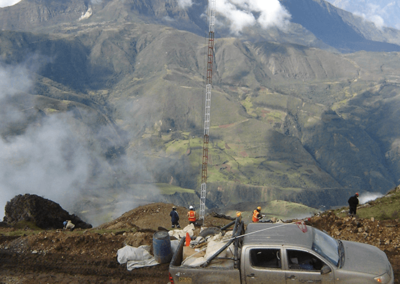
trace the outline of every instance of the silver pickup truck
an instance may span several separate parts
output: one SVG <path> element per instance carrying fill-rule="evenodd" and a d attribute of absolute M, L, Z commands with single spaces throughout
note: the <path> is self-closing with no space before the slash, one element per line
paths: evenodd
<path fill-rule="evenodd" d="M 393 270 L 385 253 L 374 246 L 355 242 L 337 240 L 325 233 L 313 227 L 304 225 L 301 230 L 298 225 L 294 224 L 263 223 L 249 224 L 243 233 L 243 224 L 238 217 L 233 230 L 233 238 L 204 264 L 199 267 L 188 267 L 182 266 L 184 240 L 182 240 L 174 254 L 169 267 L 170 277 L 170 282 L 174 284 L 188 283 L 195 284 L 215 283 L 222 284 L 260 284 L 264 283 L 275 284 L 316 283 L 325 284 L 342 283 L 351 284 L 394 283 L 394 277 Z M 235 247 L 234 257 L 227 259 L 217 258 L 219 254 L 232 243 Z"/>

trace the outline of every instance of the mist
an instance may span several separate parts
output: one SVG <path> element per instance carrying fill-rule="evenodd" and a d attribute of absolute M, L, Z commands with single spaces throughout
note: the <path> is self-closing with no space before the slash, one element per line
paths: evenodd
<path fill-rule="evenodd" d="M 139 188 L 132 188 L 132 184 L 143 183 L 150 184 L 154 182 L 153 176 L 146 169 L 144 159 L 138 154 L 132 152 L 129 156 L 123 151 L 131 135 L 125 132 L 125 137 L 121 137 L 113 125 L 105 123 L 99 125 L 101 114 L 92 109 L 72 107 L 70 111 L 59 111 L 46 109 L 32 92 L 36 78 L 35 73 L 29 65 L 20 64 L 15 66 L 5 65 L 0 63 L 0 200 L 0 219 L 4 217 L 4 208 L 7 202 L 19 194 L 35 194 L 58 203 L 70 213 L 77 215 L 94 226 L 99 225 L 99 216 L 104 215 L 117 217 L 141 204 L 149 194 L 153 199 L 160 195 L 156 185 L 142 193 Z M 81 211 L 93 211 L 86 218 L 82 218 Z"/>
<path fill-rule="evenodd" d="M 383 194 L 379 193 L 375 193 L 368 192 L 361 194 L 358 199 L 360 204 L 364 204 L 370 201 L 372 201 L 378 198 L 383 197 Z"/>
<path fill-rule="evenodd" d="M 257 25 L 264 29 L 267 29 L 274 26 L 283 29 L 287 26 L 291 17 L 288 11 L 280 4 L 279 0 L 223 0 L 219 1 L 216 1 L 216 11 L 230 22 L 230 31 L 234 34 L 239 34 L 244 28 Z"/>

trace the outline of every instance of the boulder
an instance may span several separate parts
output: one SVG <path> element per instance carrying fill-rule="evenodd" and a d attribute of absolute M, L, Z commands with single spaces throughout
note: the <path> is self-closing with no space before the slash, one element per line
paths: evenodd
<path fill-rule="evenodd" d="M 75 224 L 75 228 L 87 229 L 93 226 L 83 221 L 77 216 L 73 214 L 71 215 L 58 204 L 52 201 L 36 195 L 26 194 L 24 195 L 18 195 L 9 201 L 7 203 L 5 207 L 5 217 L 3 218 L 3 222 L 12 226 L 22 221 L 32 222 L 41 229 L 63 229 L 63 221 L 70 220 Z"/>

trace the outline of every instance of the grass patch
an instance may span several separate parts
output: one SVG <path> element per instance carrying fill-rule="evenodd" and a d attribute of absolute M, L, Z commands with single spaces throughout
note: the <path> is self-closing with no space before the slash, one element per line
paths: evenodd
<path fill-rule="evenodd" d="M 43 230 L 35 224 L 35 223 L 23 220 L 14 225 L 13 227 L 18 230 L 22 230 L 26 228 L 29 228 L 31 230 Z"/>
<path fill-rule="evenodd" d="M 359 205 L 359 208 L 357 210 L 357 217 L 365 219 L 369 219 L 373 217 L 377 220 L 394 220 L 400 218 L 400 192 L 391 191 L 386 195 L 373 201 L 368 202 L 366 206 L 364 205 Z M 349 209 L 347 206 L 335 210 L 334 212 L 340 217 L 345 217 L 348 213 Z M 345 212 L 342 213 L 343 209 Z"/>

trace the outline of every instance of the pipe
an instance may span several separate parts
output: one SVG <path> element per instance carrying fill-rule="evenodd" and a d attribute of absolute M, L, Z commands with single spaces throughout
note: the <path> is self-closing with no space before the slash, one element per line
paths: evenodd
<path fill-rule="evenodd" d="M 236 234 L 233 234 L 233 238 L 228 242 L 213 255 L 204 263 L 200 266 L 204 268 L 205 267 L 215 258 L 227 248 L 235 241 L 237 236 L 236 235 L 239 235 L 241 233 L 241 229 L 239 229 Z M 234 222 L 238 222 L 239 218 L 236 218 L 238 219 Z M 235 230 L 237 226 L 236 225 L 238 224 L 235 224 Z"/>
<path fill-rule="evenodd" d="M 231 226 L 231 225 L 235 224 L 236 220 L 235 220 L 230 223 L 221 228 L 221 230 L 225 230 Z"/>

